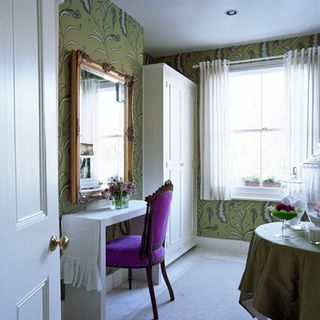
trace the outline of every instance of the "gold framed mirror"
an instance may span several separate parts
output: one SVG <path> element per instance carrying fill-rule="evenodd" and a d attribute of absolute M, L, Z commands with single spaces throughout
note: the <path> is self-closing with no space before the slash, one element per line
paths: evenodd
<path fill-rule="evenodd" d="M 117 176 L 132 182 L 132 146 L 134 135 L 132 124 L 132 99 L 133 77 L 116 70 L 111 64 L 98 62 L 89 57 L 84 51 L 71 51 L 71 162 L 70 175 L 71 199 L 72 203 L 84 202 L 95 197 L 101 197 L 109 178 Z"/>

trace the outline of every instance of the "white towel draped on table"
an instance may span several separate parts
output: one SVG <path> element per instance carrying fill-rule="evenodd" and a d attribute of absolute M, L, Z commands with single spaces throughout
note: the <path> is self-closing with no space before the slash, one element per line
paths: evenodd
<path fill-rule="evenodd" d="M 70 241 L 69 247 L 64 251 L 61 260 L 61 277 L 64 281 L 65 284 L 70 284 L 78 288 L 82 286 L 88 291 L 93 290 L 101 291 L 102 287 L 98 267 L 99 244 L 100 240 L 100 226 L 99 221 L 95 221 L 84 219 L 80 219 L 71 214 L 62 216 L 62 234 L 67 236 Z"/>

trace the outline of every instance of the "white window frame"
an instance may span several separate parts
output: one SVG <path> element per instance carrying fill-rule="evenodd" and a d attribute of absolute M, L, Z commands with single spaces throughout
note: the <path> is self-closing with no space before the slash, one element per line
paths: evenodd
<path fill-rule="evenodd" d="M 124 130 L 122 134 L 104 135 L 98 136 L 98 140 L 106 139 L 121 138 L 123 141 L 124 137 Z M 105 85 L 107 84 L 102 83 L 102 86 L 101 84 L 99 90 L 100 92 L 107 91 L 115 90 L 111 87 Z M 124 167 L 123 165 L 122 172 L 122 176 L 117 177 L 120 178 L 124 179 Z M 107 183 L 107 181 L 104 181 L 104 183 Z M 114 84 L 113 80 L 112 83 Z M 116 162 L 119 163 L 119 161 Z M 123 162 L 125 161 L 124 159 Z M 111 178 L 110 176 L 109 178 Z M 124 147 L 124 144 L 123 145 Z M 123 151 L 124 153 L 124 150 Z M 119 157 L 118 158 L 119 160 Z"/>
<path fill-rule="evenodd" d="M 259 187 L 237 186 L 231 186 L 230 190 L 231 192 L 231 199 L 238 200 L 268 201 L 280 201 L 282 192 L 281 187 Z M 278 60 L 274 60 L 254 62 L 250 63 L 236 64 L 230 65 L 230 73 L 257 70 L 282 67 L 283 63 L 282 58 Z M 273 128 L 260 128 L 258 129 L 253 129 L 235 130 L 232 132 L 249 132 L 278 131 L 282 131 L 285 129 Z"/>

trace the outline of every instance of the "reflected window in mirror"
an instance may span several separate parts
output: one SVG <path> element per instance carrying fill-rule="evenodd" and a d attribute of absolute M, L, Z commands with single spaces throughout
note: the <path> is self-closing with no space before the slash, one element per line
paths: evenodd
<path fill-rule="evenodd" d="M 81 190 L 98 188 L 102 184 L 106 184 L 111 177 L 118 177 L 124 178 L 124 133 L 125 127 L 124 109 L 125 107 L 124 84 L 107 78 L 106 76 L 102 77 L 89 71 L 85 68 L 81 67 L 80 96 L 80 185 Z"/>
<path fill-rule="evenodd" d="M 120 89 L 123 93 L 124 87 L 122 83 L 115 83 L 109 82 L 109 86 L 102 87 L 99 94 L 100 100 L 100 114 L 101 116 L 99 120 L 101 130 L 99 138 L 99 144 L 98 144 L 100 153 L 98 155 L 99 163 L 98 172 L 104 177 L 108 179 L 112 177 L 124 178 L 124 125 L 125 121 L 124 116 L 124 97 L 122 93 L 121 98 L 119 94 Z"/>

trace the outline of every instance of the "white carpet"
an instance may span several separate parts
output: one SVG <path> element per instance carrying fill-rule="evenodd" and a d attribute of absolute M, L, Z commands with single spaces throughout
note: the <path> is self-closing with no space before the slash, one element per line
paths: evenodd
<path fill-rule="evenodd" d="M 160 320 L 249 320 L 253 318 L 238 304 L 239 294 L 238 287 L 245 265 L 242 263 L 231 261 L 226 261 L 210 258 L 202 257 L 197 264 L 188 270 L 172 283 L 172 285 L 175 295 L 176 301 L 170 302 L 167 289 L 157 297 L 158 311 Z M 149 320 L 153 318 L 151 304 L 130 319 L 139 320 Z"/>

